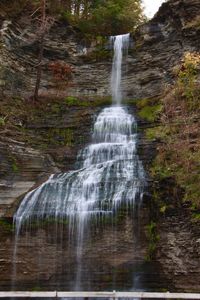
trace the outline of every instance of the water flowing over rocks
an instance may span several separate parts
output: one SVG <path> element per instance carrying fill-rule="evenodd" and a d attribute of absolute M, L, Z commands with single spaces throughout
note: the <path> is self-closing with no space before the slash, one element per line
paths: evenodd
<path fill-rule="evenodd" d="M 68 217 L 73 231 L 74 223 L 77 218 L 82 228 L 92 217 L 97 218 L 103 214 L 111 214 L 121 206 L 124 201 L 128 205 L 133 205 L 145 185 L 145 176 L 142 164 L 139 160 L 136 151 L 136 144 L 137 134 L 132 131 L 136 124 L 134 118 L 130 115 L 121 107 L 116 106 L 104 109 L 99 115 L 94 125 L 93 142 L 79 154 L 81 162 L 80 169 L 63 174 L 53 175 L 42 185 L 37 189 L 31 192 L 25 197 L 18 210 L 15 216 L 15 221 L 18 233 L 22 224 L 28 220 L 34 219 L 38 220 L 51 217 L 61 219 Z"/>

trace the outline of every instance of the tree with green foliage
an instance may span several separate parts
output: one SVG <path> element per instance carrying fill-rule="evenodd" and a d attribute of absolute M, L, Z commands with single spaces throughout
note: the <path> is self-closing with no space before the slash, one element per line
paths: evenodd
<path fill-rule="evenodd" d="M 144 18 L 141 0 L 71 0 L 69 6 L 69 0 L 65 2 L 65 4 L 63 0 L 63 13 L 69 22 L 79 27 L 81 31 L 94 35 L 113 35 L 117 34 L 130 32 L 134 30 L 140 23 L 144 21 Z M 65 10 L 66 6 L 69 8 Z M 68 3 L 68 6 L 65 5 Z"/>
<path fill-rule="evenodd" d="M 134 30 L 134 29 L 143 19 L 142 9 L 140 0 L 110 0 L 106 1 L 98 1 L 99 3 L 93 11 L 92 21 L 95 27 L 99 30 L 101 34 L 105 33 L 108 35 L 113 35 L 121 33 L 126 33 Z"/>
<path fill-rule="evenodd" d="M 72 25 L 76 26 L 84 33 L 92 35 L 100 35 L 105 36 L 131 32 L 145 19 L 142 7 L 142 0 L 46 0 L 46 13 L 56 18 L 62 17 Z M 40 0 L 14 0 L 10 3 L 6 0 L 1 0 L 0 7 L 10 16 L 18 17 L 22 11 L 30 12 L 42 5 Z"/>
<path fill-rule="evenodd" d="M 64 16 L 68 23 L 77 27 L 87 36 L 91 37 L 93 39 L 100 36 L 101 41 L 103 36 L 115 35 L 133 31 L 136 26 L 141 23 L 144 19 L 141 2 L 143 0 L 13 0 L 12 5 L 6 0 L 2 0 L 0 6 L 7 15 L 13 19 L 17 19 L 24 15 L 29 15 L 32 22 L 38 26 L 31 42 L 37 42 L 39 47 L 38 56 L 38 61 L 36 67 L 36 82 L 34 92 L 32 97 L 34 101 L 38 101 L 38 97 L 42 73 L 44 45 L 45 37 L 55 20 Z"/>

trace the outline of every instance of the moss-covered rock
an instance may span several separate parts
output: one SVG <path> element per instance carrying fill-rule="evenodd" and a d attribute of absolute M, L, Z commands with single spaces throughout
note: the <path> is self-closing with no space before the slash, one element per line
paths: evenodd
<path fill-rule="evenodd" d="M 154 122 L 158 119 L 161 114 L 163 109 L 163 105 L 159 99 L 155 98 L 147 99 L 146 97 L 145 99 L 131 100 L 128 101 L 128 103 L 132 103 L 131 102 L 136 105 L 137 111 L 138 116 L 142 119 L 149 122 Z"/>

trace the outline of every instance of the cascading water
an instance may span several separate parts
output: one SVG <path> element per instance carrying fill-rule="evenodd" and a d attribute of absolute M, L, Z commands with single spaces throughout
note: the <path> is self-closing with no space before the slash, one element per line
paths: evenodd
<path fill-rule="evenodd" d="M 126 34 L 122 35 L 116 36 L 111 36 L 110 40 L 112 45 L 114 46 L 114 54 L 112 67 L 111 84 L 112 95 L 113 103 L 120 105 L 122 100 L 122 91 L 121 87 L 122 71 L 122 67 L 123 53 L 127 54 L 129 45 L 129 38 L 130 34 Z"/>
<path fill-rule="evenodd" d="M 26 195 L 16 213 L 14 217 L 14 221 L 16 226 L 16 243 L 24 225 L 50 218 L 57 220 L 69 220 L 69 234 L 76 242 L 76 246 L 77 268 L 75 290 L 81 290 L 82 257 L 83 243 L 85 234 L 89 229 L 91 221 L 95 219 L 97 221 L 108 215 L 112 217 L 118 210 L 123 203 L 128 206 L 134 205 L 136 198 L 140 199 L 145 183 L 145 176 L 142 164 L 138 157 L 136 149 L 137 136 L 136 129 L 137 125 L 135 120 L 120 104 L 122 97 L 121 83 L 123 54 L 128 48 L 129 35 L 121 35 L 111 38 L 112 43 L 114 43 L 114 54 L 111 83 L 113 98 L 113 105 L 103 110 L 96 119 L 92 139 L 92 143 L 79 153 L 79 160 L 83 162 L 79 169 L 67 173 L 52 175 L 47 181 L 37 188 Z M 15 250 L 15 257 L 18 251 Z"/>

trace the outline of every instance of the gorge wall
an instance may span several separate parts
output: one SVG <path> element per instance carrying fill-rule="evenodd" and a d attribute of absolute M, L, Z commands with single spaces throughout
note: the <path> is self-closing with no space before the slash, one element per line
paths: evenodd
<path fill-rule="evenodd" d="M 51 28 L 45 38 L 45 46 L 42 81 L 40 91 L 42 102 L 33 107 L 29 100 L 35 84 L 38 49 L 38 42 L 34 35 L 36 28 L 29 18 L 23 15 L 17 20 L 11 20 L 0 10 L 1 37 L 0 48 L 0 85 L 1 89 L 0 106 L 0 116 L 6 117 L 0 126 L 0 218 L 11 218 L 19 202 L 24 194 L 42 182 L 52 173 L 69 170 L 75 162 L 77 151 L 88 143 L 94 117 L 101 109 L 110 103 L 110 90 L 109 81 L 111 66 L 109 44 L 104 45 L 107 51 L 97 55 L 96 50 L 98 42 L 88 42 L 77 29 L 73 28 L 62 21 L 56 21 Z M 127 60 L 128 72 L 123 84 L 130 111 L 137 111 L 134 100 L 140 100 L 145 98 L 158 99 L 165 96 L 165 92 L 174 84 L 174 68 L 180 65 L 184 52 L 200 51 L 200 28 L 199 24 L 200 4 L 198 0 L 178 0 L 164 3 L 155 17 L 146 24 L 140 27 L 132 36 L 131 49 Z M 200 291 L 199 280 L 200 271 L 199 250 L 199 237 L 198 226 L 191 223 L 190 213 L 186 204 L 181 204 L 181 191 L 175 202 L 171 192 L 174 182 L 161 182 L 162 196 L 168 199 L 171 204 L 172 209 L 157 219 L 157 229 L 160 239 L 156 243 L 156 250 L 152 259 L 156 266 L 154 270 L 149 271 L 150 277 L 154 278 L 155 273 L 163 274 L 166 284 L 158 287 L 174 290 Z M 2 286 L 7 287 L 9 281 L 13 243 L 11 227 L 3 220 L 1 224 L 1 270 L 0 275 Z M 150 142 L 145 139 L 143 133 L 146 128 L 155 126 L 154 122 L 149 122 L 138 117 L 140 134 L 139 149 L 140 155 L 147 169 L 156 153 L 156 149 L 159 145 L 158 141 Z M 67 64 L 73 67 L 73 78 L 67 89 L 60 87 L 53 77 L 48 65 L 56 61 Z M 36 263 L 30 253 L 21 253 L 25 258 L 26 264 L 19 262 L 19 266 L 23 272 L 19 285 L 26 282 L 27 288 L 31 286 L 27 281 L 27 277 L 33 270 L 31 280 L 36 281 L 37 274 L 34 267 Z M 144 233 L 156 209 L 151 200 L 153 196 L 148 193 L 145 198 L 142 216 L 144 220 L 142 225 Z M 148 237 L 144 235 L 141 239 L 143 243 L 138 255 L 139 258 L 148 254 Z M 121 261 L 126 264 L 135 259 L 129 248 L 135 241 L 130 241 L 126 258 L 121 257 Z M 56 282 L 52 277 L 54 273 L 53 266 L 48 278 L 45 265 L 40 274 L 48 281 Z M 124 225 L 128 233 L 130 227 L 131 219 L 127 218 Z M 123 245 L 119 230 L 118 243 L 119 247 Z M 49 248 L 49 260 L 53 259 L 51 253 L 54 246 Z M 108 262 L 114 266 L 115 263 L 108 254 Z M 97 249 L 100 241 L 95 240 Z M 106 246 L 106 237 L 107 233 L 103 238 Z M 28 261 L 32 262 L 28 268 Z M 60 264 L 57 268 L 62 269 Z M 123 252 L 121 248 L 118 253 Z"/>
<path fill-rule="evenodd" d="M 138 99 L 157 96 L 161 93 L 166 86 L 173 83 L 173 68 L 180 63 L 182 56 L 185 51 L 199 51 L 199 28 L 198 24 L 199 16 L 199 5 L 198 1 L 182 1 L 169 1 L 163 4 L 156 16 L 146 24 L 138 28 L 136 32 L 132 37 L 132 42 L 131 49 L 128 61 L 128 75 L 124 83 L 126 93 L 128 97 Z M 104 96 L 110 94 L 109 81 L 111 60 L 108 59 L 105 54 L 98 56 L 95 52 L 96 46 L 102 42 L 93 42 L 89 41 L 77 30 L 68 25 L 63 21 L 56 21 L 52 26 L 45 38 L 45 46 L 43 68 L 43 78 L 41 86 L 41 93 L 48 90 L 48 93 L 57 88 L 48 67 L 51 62 L 59 60 L 73 66 L 74 70 L 74 75 L 72 85 L 67 92 L 70 95 L 97 95 Z M 38 42 L 35 33 L 37 29 L 28 17 L 22 16 L 17 20 L 1 19 L 2 28 L 1 33 L 1 84 L 2 90 L 6 83 L 6 91 L 13 88 L 20 90 L 32 91 L 35 83 L 35 68 L 37 61 Z M 105 45 L 108 49 L 110 45 Z M 12 83 L 8 84 L 10 80 Z"/>

